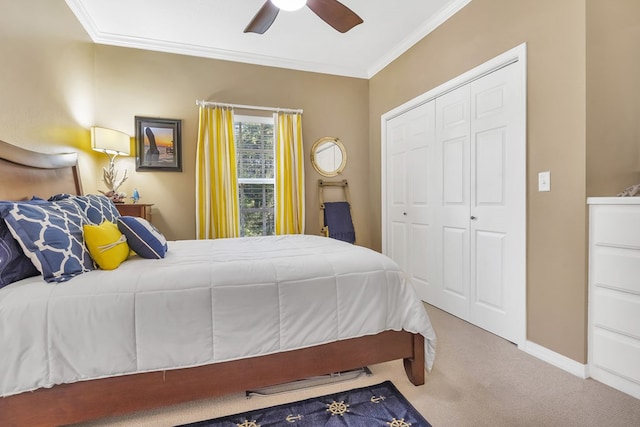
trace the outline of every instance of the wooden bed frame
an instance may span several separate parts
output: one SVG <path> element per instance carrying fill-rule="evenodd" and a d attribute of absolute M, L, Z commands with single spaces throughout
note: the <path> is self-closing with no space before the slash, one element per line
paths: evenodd
<path fill-rule="evenodd" d="M 0 398 L 0 426 L 56 426 L 118 415 L 279 384 L 313 376 L 345 371 L 397 359 L 403 359 L 408 378 L 415 385 L 423 385 L 425 380 L 424 336 L 403 331 L 387 331 L 380 334 L 345 340 L 303 349 L 197 367 L 136 374 L 65 384 Z M 0 200 L 22 200 L 36 195 L 45 198 L 58 193 L 82 194 L 76 153 L 58 154 L 44 154 L 26 150 L 0 141 Z"/>

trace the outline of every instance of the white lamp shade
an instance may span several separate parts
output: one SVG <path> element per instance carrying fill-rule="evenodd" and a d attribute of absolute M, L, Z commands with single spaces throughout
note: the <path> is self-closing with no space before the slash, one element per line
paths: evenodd
<path fill-rule="evenodd" d="M 130 137 L 125 133 L 110 129 L 99 127 L 91 127 L 91 137 L 93 150 L 98 151 L 112 155 L 128 156 L 130 151 Z"/>
<path fill-rule="evenodd" d="M 271 0 L 271 2 L 281 10 L 290 11 L 294 11 L 300 9 L 306 5 L 306 0 Z"/>

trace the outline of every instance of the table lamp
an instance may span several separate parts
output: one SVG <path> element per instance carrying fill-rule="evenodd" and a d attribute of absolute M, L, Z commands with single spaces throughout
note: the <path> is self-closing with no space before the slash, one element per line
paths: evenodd
<path fill-rule="evenodd" d="M 115 168 L 114 163 L 115 158 L 119 155 L 128 157 L 130 148 L 130 137 L 125 133 L 110 129 L 99 127 L 91 127 L 91 133 L 92 149 L 106 154 L 109 159 L 109 164 L 108 168 L 103 167 L 103 180 L 108 190 L 107 192 L 100 191 L 115 202 L 123 202 L 126 195 L 118 193 L 118 189 L 124 182 L 127 178 L 127 170 L 125 169 L 121 177 L 118 176 L 118 172 Z"/>

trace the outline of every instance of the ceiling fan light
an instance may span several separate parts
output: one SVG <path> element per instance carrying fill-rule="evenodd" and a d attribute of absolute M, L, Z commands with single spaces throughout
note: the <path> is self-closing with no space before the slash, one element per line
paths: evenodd
<path fill-rule="evenodd" d="M 275 6 L 282 10 L 289 11 L 295 11 L 300 9 L 306 5 L 306 0 L 270 0 Z"/>

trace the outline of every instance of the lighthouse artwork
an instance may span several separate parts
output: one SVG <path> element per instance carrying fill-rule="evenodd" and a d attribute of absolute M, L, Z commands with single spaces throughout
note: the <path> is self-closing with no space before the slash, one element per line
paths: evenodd
<path fill-rule="evenodd" d="M 145 161 L 151 164 L 157 164 L 160 160 L 160 152 L 158 148 L 157 144 L 155 140 L 155 136 L 151 128 L 147 127 L 145 130 L 146 137 L 149 142 L 149 147 L 145 154 Z M 147 146 L 145 143 L 145 149 Z"/>
<path fill-rule="evenodd" d="M 136 117 L 136 170 L 173 171 L 181 171 L 181 120 L 171 119 L 163 119 L 143 117 Z"/>

